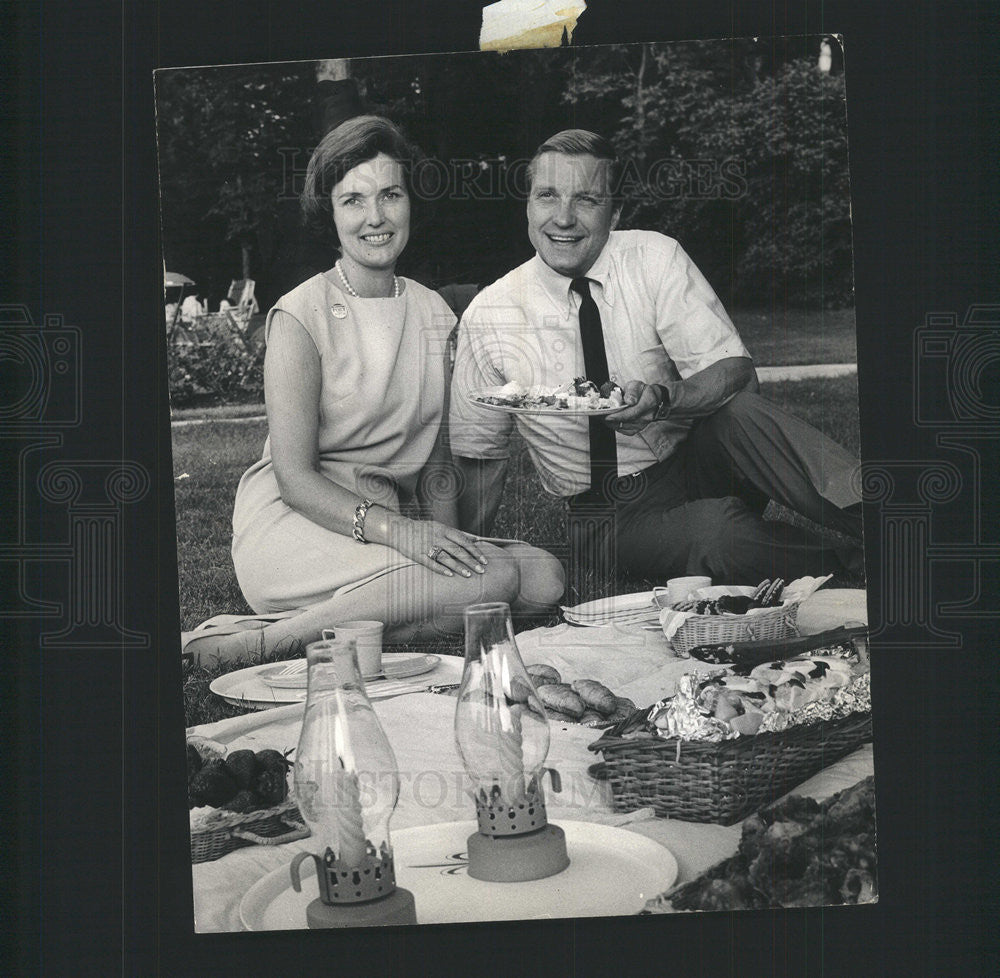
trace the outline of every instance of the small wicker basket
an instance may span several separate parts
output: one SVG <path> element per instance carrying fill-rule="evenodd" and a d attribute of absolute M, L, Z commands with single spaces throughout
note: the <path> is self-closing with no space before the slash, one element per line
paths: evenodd
<path fill-rule="evenodd" d="M 191 832 L 190 841 L 191 862 L 196 863 L 215 860 L 239 848 L 252 845 L 276 846 L 308 837 L 309 833 L 293 800 L 289 799 L 277 806 L 248 813 L 234 813 L 219 809 Z"/>
<path fill-rule="evenodd" d="M 841 719 L 794 726 L 778 733 L 765 733 L 714 743 L 661 738 L 652 735 L 625 739 L 616 734 L 628 721 L 616 725 L 588 748 L 603 755 L 616 811 L 630 811 L 651 805 L 659 816 L 688 821 L 731 825 L 780 797 L 806 779 L 871 739 L 871 712 L 849 714 Z"/>
<path fill-rule="evenodd" d="M 697 615 L 686 618 L 670 640 L 675 651 L 684 652 L 701 645 L 728 644 L 734 642 L 776 640 L 799 634 L 795 623 L 799 604 L 795 603 L 744 615 Z"/>

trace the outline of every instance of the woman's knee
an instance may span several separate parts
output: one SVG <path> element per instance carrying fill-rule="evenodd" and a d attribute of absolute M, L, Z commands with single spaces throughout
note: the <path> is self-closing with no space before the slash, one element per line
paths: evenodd
<path fill-rule="evenodd" d="M 519 595 L 522 600 L 541 606 L 554 606 L 565 593 L 565 571 L 560 561 L 551 554 L 539 548 L 525 546 L 517 553 L 517 561 L 520 580 Z"/>
<path fill-rule="evenodd" d="M 494 552 L 489 553 L 484 573 L 480 579 L 482 591 L 481 601 L 503 601 L 511 604 L 518 596 L 520 585 L 520 576 L 517 560 L 496 547 Z"/>

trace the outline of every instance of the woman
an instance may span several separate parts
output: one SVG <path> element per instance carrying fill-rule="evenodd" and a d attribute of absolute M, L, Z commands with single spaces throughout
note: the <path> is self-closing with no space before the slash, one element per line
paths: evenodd
<path fill-rule="evenodd" d="M 308 165 L 302 202 L 307 219 L 332 233 L 341 253 L 333 268 L 308 280 L 278 301 L 266 319 L 265 394 L 269 431 L 262 458 L 244 474 L 238 487 L 233 519 L 233 559 L 241 590 L 257 614 L 288 613 L 271 624 L 230 635 L 204 634 L 196 651 L 225 660 L 295 641 L 308 644 L 339 619 L 385 620 L 387 642 L 411 641 L 421 634 L 462 631 L 462 609 L 471 602 L 509 601 L 516 616 L 549 610 L 563 593 L 562 567 L 549 553 L 521 544 L 497 547 L 457 529 L 457 479 L 442 427 L 447 391 L 446 341 L 455 317 L 438 294 L 394 273 L 410 233 L 411 205 L 409 177 L 415 153 L 394 124 L 370 115 L 344 122 L 322 139 Z M 420 507 L 415 519 L 401 512 L 412 501 Z"/>

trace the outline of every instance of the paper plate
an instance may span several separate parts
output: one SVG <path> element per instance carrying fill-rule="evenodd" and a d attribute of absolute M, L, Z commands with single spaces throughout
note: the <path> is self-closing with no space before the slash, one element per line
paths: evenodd
<path fill-rule="evenodd" d="M 522 883 L 493 883 L 473 879 L 467 874 L 466 839 L 477 828 L 474 821 L 436 824 L 401 830 L 392 834 L 397 884 L 414 894 L 418 922 L 422 924 L 638 914 L 648 900 L 674 885 L 678 870 L 675 858 L 667 848 L 641 835 L 620 828 L 576 821 L 558 821 L 566 836 L 570 866 L 554 877 Z M 303 892 L 293 891 L 287 866 L 268 874 L 249 889 L 240 903 L 240 919 L 250 931 L 305 929 L 305 908 L 316 895 L 313 860 L 306 860 L 302 865 Z"/>
<path fill-rule="evenodd" d="M 306 688 L 275 688 L 262 681 L 261 673 L 284 667 L 281 663 L 266 663 L 220 675 L 209 685 L 211 691 L 233 705 L 249 709 L 263 710 L 287 704 L 305 702 Z M 374 701 L 403 693 L 423 690 L 427 685 L 456 683 L 461 680 L 464 659 L 457 656 L 430 656 L 419 653 L 384 653 L 383 668 L 406 662 L 421 664 L 419 670 L 405 678 L 396 677 L 391 680 L 373 680 L 365 684 L 368 698 Z M 425 668 L 428 659 L 437 660 Z"/>

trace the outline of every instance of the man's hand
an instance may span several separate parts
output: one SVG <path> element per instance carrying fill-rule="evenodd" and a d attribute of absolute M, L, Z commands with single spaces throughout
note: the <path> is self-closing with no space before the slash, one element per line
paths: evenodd
<path fill-rule="evenodd" d="M 652 385 L 636 380 L 627 382 L 623 388 L 625 407 L 616 413 L 607 416 L 606 421 L 612 428 L 624 435 L 635 435 L 653 421 L 663 417 L 661 409 L 664 403 L 665 389 L 659 385 Z"/>

